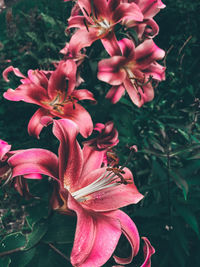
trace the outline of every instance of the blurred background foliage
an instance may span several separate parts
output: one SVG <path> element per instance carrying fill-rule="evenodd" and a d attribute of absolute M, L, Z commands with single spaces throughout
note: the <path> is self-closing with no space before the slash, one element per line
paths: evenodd
<path fill-rule="evenodd" d="M 200 34 L 199 30 L 200 20 L 198 8 L 200 0 L 164 0 L 167 7 L 158 14 L 155 19 L 160 27 L 160 33 L 155 39 L 156 44 L 167 52 L 163 63 L 167 66 L 166 81 L 159 84 L 155 91 L 155 99 L 141 108 L 135 107 L 127 96 L 123 97 L 116 105 L 111 105 L 105 98 L 109 85 L 96 80 L 97 64 L 101 57 L 107 57 L 99 40 L 86 50 L 90 57 L 79 67 L 85 82 L 80 88 L 86 88 L 92 91 L 98 101 L 98 105 L 84 104 L 92 115 L 94 123 L 113 120 L 119 132 L 120 142 L 116 149 L 122 164 L 127 159 L 129 151 L 128 146 L 136 144 L 138 149 L 128 164 L 134 174 L 136 184 L 145 197 L 138 205 L 128 207 L 124 209 L 137 225 L 141 236 L 147 236 L 155 248 L 157 253 L 152 257 L 152 266 L 167 267 L 187 267 L 199 265 L 198 254 L 200 250 L 200 234 L 199 230 L 200 214 L 200 127 L 199 119 L 200 95 L 199 83 L 200 79 L 199 64 Z M 73 218 L 49 212 L 48 202 L 52 189 L 52 184 L 45 180 L 39 182 L 29 181 L 32 194 L 38 197 L 26 201 L 10 188 L 3 186 L 0 195 L 0 234 L 2 240 L 0 244 L 0 266 L 30 267 L 35 266 L 50 267 L 59 264 L 64 267 L 71 266 L 67 259 L 72 245 L 75 222 Z M 25 75 L 29 69 L 53 69 L 53 62 L 60 60 L 62 56 L 59 52 L 70 38 L 70 34 L 64 33 L 71 8 L 71 2 L 65 3 L 61 0 L 25 0 L 13 1 L 5 1 L 6 7 L 0 14 L 0 63 L 1 73 L 9 64 L 18 67 Z M 27 123 L 37 107 L 21 102 L 10 102 L 2 98 L 3 92 L 10 88 L 16 88 L 20 81 L 10 74 L 11 81 L 8 85 L 1 77 L 0 84 L 1 92 L 0 119 L 0 138 L 12 144 L 12 149 L 36 147 L 48 148 L 57 153 L 58 142 L 52 136 L 50 128 L 43 130 L 40 140 L 36 140 L 27 134 Z M 116 251 L 119 255 L 126 256 L 130 248 L 122 237 Z M 139 266 L 142 261 L 142 251 L 140 254 L 130 266 Z M 113 266 L 112 258 L 105 266 Z M 11 250 L 17 251 L 11 255 L 7 252 Z"/>

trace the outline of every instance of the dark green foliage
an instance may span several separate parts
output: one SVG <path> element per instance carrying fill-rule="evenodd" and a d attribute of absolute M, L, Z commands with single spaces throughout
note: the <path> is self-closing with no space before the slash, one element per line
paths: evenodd
<path fill-rule="evenodd" d="M 106 122 L 113 119 L 119 132 L 120 142 L 117 148 L 121 164 L 126 161 L 129 151 L 128 146 L 136 144 L 139 152 L 134 154 L 128 166 L 133 171 L 136 184 L 145 197 L 138 205 L 128 207 L 124 209 L 136 223 L 141 236 L 148 236 L 157 253 L 152 258 L 152 266 L 157 267 L 187 267 L 199 265 L 198 255 L 200 248 L 199 220 L 200 216 L 200 126 L 199 122 L 200 92 L 199 83 L 200 77 L 199 66 L 200 62 L 199 1 L 181 0 L 168 0 L 166 9 L 161 11 L 155 18 L 160 27 L 160 34 L 154 39 L 157 45 L 166 50 L 167 54 L 165 61 L 167 67 L 166 76 L 166 81 L 159 84 L 155 91 L 155 99 L 139 109 L 133 105 L 127 95 L 115 105 L 110 104 L 104 97 L 110 86 L 97 80 L 96 75 L 98 61 L 102 58 L 108 57 L 99 41 L 86 50 L 90 56 L 80 68 L 85 83 L 80 87 L 90 89 L 95 95 L 98 101 L 98 105 L 84 104 L 92 115 L 94 122 Z M 24 249 L 8 256 L 0 257 L 0 266 L 22 267 L 43 266 L 72 266 L 65 258 L 69 257 L 73 241 L 75 221 L 66 215 L 51 214 L 48 207 L 48 202 L 51 195 L 51 185 L 47 181 L 37 182 L 30 181 L 31 194 L 39 198 L 26 201 L 7 188 L 0 192 L 1 209 L 15 209 L 22 213 L 21 207 L 25 207 L 26 215 L 26 221 L 19 233 L 5 234 L 10 231 L 5 227 L 5 222 L 15 221 L 15 215 L 9 210 L 0 221 L 2 242 L 8 242 L 12 237 L 12 245 L 9 249 L 20 248 Z M 36 68 L 53 69 L 52 63 L 60 59 L 59 51 L 69 38 L 65 36 L 66 21 L 70 12 L 71 3 L 65 3 L 61 0 L 44 0 L 36 1 L 22 0 L 9 9 L 0 14 L 0 67 L 2 71 L 11 64 L 26 74 L 27 70 Z M 44 129 L 40 140 L 29 137 L 26 130 L 27 124 L 35 109 L 32 105 L 4 100 L 1 93 L 0 120 L 0 137 L 13 145 L 12 149 L 35 147 L 42 147 L 57 152 L 58 143 L 52 136 L 50 129 Z M 129 247 L 126 241 L 121 239 L 117 249 L 117 255 L 128 256 Z M 1 87 L 2 93 L 10 87 L 16 88 L 20 81 L 10 74 L 11 81 L 8 85 L 1 79 Z M 139 266 L 142 261 L 142 246 L 140 254 L 130 266 Z M 6 203 L 6 197 L 9 193 L 13 197 Z M 105 266 L 110 267 L 113 263 L 112 258 Z M 60 251 L 64 257 L 53 249 L 51 245 Z M 119 28 L 118 37 L 122 37 Z M 0 253 L 6 250 L 1 247 Z M 15 239 L 16 235 L 23 237 Z M 7 62 L 8 58 L 12 63 Z"/>

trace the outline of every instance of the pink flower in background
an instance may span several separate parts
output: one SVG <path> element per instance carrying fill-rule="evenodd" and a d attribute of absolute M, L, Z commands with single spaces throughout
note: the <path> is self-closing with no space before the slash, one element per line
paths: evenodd
<path fill-rule="evenodd" d="M 39 149 L 30 149 L 17 154 L 10 158 L 9 164 L 13 167 L 13 176 L 24 175 L 30 172 L 43 174 L 59 180 L 59 187 L 55 187 L 51 202 L 54 209 L 67 214 L 74 213 L 77 215 L 77 223 L 74 243 L 71 255 L 71 262 L 73 266 L 95 267 L 102 266 L 112 255 L 116 247 L 121 234 L 122 233 L 126 236 L 132 248 L 132 254 L 127 258 L 121 258 L 114 256 L 117 263 L 124 264 L 128 264 L 138 252 L 139 248 L 139 235 L 136 227 L 132 220 L 123 212 L 118 209 L 131 204 L 137 204 L 143 197 L 138 191 L 134 183 L 132 174 L 128 168 L 122 168 L 114 169 L 111 167 L 101 167 L 103 159 L 98 156 L 96 157 L 92 154 L 93 159 L 91 160 L 80 147 L 76 139 L 78 132 L 77 126 L 73 121 L 65 119 L 55 120 L 53 126 L 53 132 L 60 142 L 58 154 L 59 158 L 50 156 L 50 152 Z"/>
<path fill-rule="evenodd" d="M 64 55 L 64 60 L 73 59 L 76 63 L 78 67 L 84 60 L 87 56 L 87 55 L 83 53 L 78 49 L 77 48 L 72 46 L 71 43 L 66 43 L 64 48 L 60 50 L 60 53 Z"/>
<path fill-rule="evenodd" d="M 99 123 L 96 124 L 94 128 L 95 131 L 99 132 L 99 133 L 96 138 L 84 142 L 84 144 L 86 144 L 93 147 L 97 150 L 101 151 L 102 150 L 108 149 L 112 147 L 117 145 L 119 141 L 118 136 L 118 132 L 114 126 L 114 122 L 110 121 L 105 124 Z"/>
<path fill-rule="evenodd" d="M 136 31 L 139 39 L 151 38 L 155 37 L 158 33 L 159 31 L 159 27 L 153 18 L 160 10 L 161 9 L 165 8 L 165 6 L 162 2 L 161 0 L 122 0 L 123 3 L 133 3 L 137 4 L 141 11 L 144 17 L 142 22 L 135 24 L 134 20 L 131 21 L 129 18 L 129 20 L 125 19 L 123 20 L 123 24 L 128 28 L 133 27 Z"/>
<path fill-rule="evenodd" d="M 6 182 L 11 180 L 12 176 L 12 171 L 10 167 L 7 162 L 8 158 L 13 154 L 11 152 L 10 154 L 11 145 L 10 145 L 6 142 L 5 141 L 0 139 L 0 184 L 3 180 L 4 181 Z"/>
<path fill-rule="evenodd" d="M 107 166 L 109 161 L 110 165 L 113 162 L 117 160 L 117 164 L 118 163 L 118 159 L 114 154 L 114 152 L 112 152 L 111 148 L 117 145 L 119 141 L 118 136 L 118 132 L 114 126 L 114 123 L 110 121 L 105 124 L 99 123 L 96 124 L 93 130 L 98 132 L 98 133 L 95 138 L 90 139 L 92 140 L 85 141 L 83 142 L 84 146 L 83 149 L 85 157 L 83 158 L 87 158 L 89 160 L 96 160 L 97 157 L 99 157 L 101 161 L 103 160 L 102 164 L 106 166 Z"/>
<path fill-rule="evenodd" d="M 5 98 L 12 101 L 22 101 L 39 105 L 40 107 L 35 113 L 29 122 L 28 129 L 29 134 L 38 137 L 43 127 L 40 121 L 42 117 L 47 115 L 53 117 L 67 118 L 72 120 L 77 123 L 80 129 L 80 133 L 85 137 L 88 137 L 91 133 L 93 129 L 93 124 L 89 113 L 77 102 L 83 100 L 88 100 L 95 101 L 92 93 L 85 89 L 75 90 L 76 80 L 76 74 L 77 66 L 73 60 L 68 60 L 66 61 L 60 61 L 55 71 L 31 70 L 28 71 L 28 77 L 25 77 L 18 69 L 11 66 L 4 70 L 3 76 L 6 81 L 9 81 L 7 77 L 8 73 L 13 71 L 16 76 L 21 77 L 21 83 L 15 90 L 9 89 L 4 94 Z"/>
<path fill-rule="evenodd" d="M 165 68 L 156 62 L 164 57 L 165 53 L 163 50 L 156 46 L 152 39 L 147 40 L 145 41 L 135 48 L 134 44 L 131 40 L 124 38 L 118 42 L 121 52 L 121 56 L 117 55 L 107 59 L 101 60 L 98 65 L 98 74 L 97 76 L 99 80 L 106 82 L 112 85 L 112 87 L 109 91 L 106 96 L 107 98 L 111 99 L 112 103 L 117 103 L 126 90 L 133 103 L 139 107 L 140 107 L 146 102 L 151 101 L 154 97 L 154 91 L 152 81 L 160 81 L 165 79 Z"/>
<path fill-rule="evenodd" d="M 134 3 L 121 3 L 120 0 L 92 0 L 94 1 L 86 0 L 78 0 L 77 2 L 83 14 L 84 15 L 73 15 L 69 18 L 68 23 L 68 29 L 73 28 L 79 28 L 73 35 L 69 43 L 69 48 L 72 54 L 78 54 L 80 50 L 84 47 L 89 47 L 95 40 L 101 39 L 102 43 L 107 51 L 111 55 L 118 49 L 117 40 L 115 35 L 114 30 L 115 25 L 119 23 L 124 19 L 130 19 L 136 22 L 139 22 L 143 20 L 143 16 L 138 6 Z M 120 53 L 120 50 L 117 51 Z"/>
<path fill-rule="evenodd" d="M 3 140 L 0 139 L 0 185 L 3 181 L 3 185 L 9 184 L 9 185 L 14 187 L 17 192 L 22 196 L 28 199 L 32 196 L 29 192 L 28 184 L 27 183 L 25 178 L 34 179 L 42 179 L 42 178 L 41 174 L 28 174 L 25 176 L 21 176 L 21 175 L 14 178 L 13 177 L 12 173 L 12 169 L 10 165 L 8 163 L 9 158 L 13 156 L 13 155 L 22 151 L 23 150 L 14 151 L 10 151 L 11 147 L 8 143 Z"/>

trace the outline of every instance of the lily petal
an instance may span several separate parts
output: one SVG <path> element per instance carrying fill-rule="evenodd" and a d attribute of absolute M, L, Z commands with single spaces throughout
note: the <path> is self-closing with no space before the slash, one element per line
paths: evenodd
<path fill-rule="evenodd" d="M 143 197 L 143 196 L 138 190 L 133 182 L 133 180 L 132 174 L 130 170 L 126 168 L 122 170 L 126 173 L 122 175 L 125 180 L 128 180 L 128 182 L 132 182 L 131 184 L 120 184 L 120 183 L 114 186 L 104 188 L 93 193 L 88 194 L 85 201 L 81 203 L 83 204 L 91 209 L 95 211 L 99 211 L 104 212 L 111 211 L 131 204 L 135 204 L 139 202 Z M 85 181 L 89 181 L 90 179 L 91 183 L 96 180 L 102 175 L 106 175 L 105 176 L 110 172 L 105 173 L 106 167 L 105 168 L 101 168 L 89 173 L 86 177 L 82 178 L 84 182 Z M 113 174 L 111 173 L 109 177 Z M 80 186 L 83 187 L 83 184 Z M 104 178 L 107 179 L 109 178 Z"/>
<path fill-rule="evenodd" d="M 165 55 L 165 51 L 161 49 L 154 43 L 152 39 L 148 39 L 150 40 L 146 40 L 138 46 L 136 47 L 135 52 L 135 57 L 137 64 L 138 65 L 140 69 L 145 69 L 151 63 L 157 60 L 163 59 Z"/>
<path fill-rule="evenodd" d="M 14 72 L 15 75 L 22 78 L 26 78 L 20 71 L 18 68 L 14 68 L 13 66 L 10 66 L 6 68 L 3 72 L 3 74 L 2 74 L 5 81 L 7 82 L 11 81 L 8 79 L 8 73 L 13 72 Z"/>
<path fill-rule="evenodd" d="M 53 153 L 47 150 L 43 149 L 28 149 L 21 152 L 15 154 L 9 158 L 8 163 L 12 168 L 13 173 L 13 177 L 19 176 L 22 175 L 27 175 L 36 173 L 37 174 L 43 174 L 51 177 L 57 180 L 58 174 L 58 160 L 57 156 Z"/>
<path fill-rule="evenodd" d="M 156 0 L 158 1 L 152 0 L 139 0 L 138 3 L 137 3 L 141 10 L 144 15 L 145 19 L 154 17 L 160 10 L 160 9 L 165 8 L 165 6 L 162 2 L 161 0 Z"/>
<path fill-rule="evenodd" d="M 77 89 L 79 90 L 74 90 L 71 95 L 73 97 L 77 98 L 79 101 L 84 100 L 89 100 L 97 102 L 96 101 L 94 97 L 93 92 L 92 94 L 89 90 L 85 89 Z"/>
<path fill-rule="evenodd" d="M 75 188 L 75 184 L 77 184 L 78 177 L 79 177 L 82 170 L 82 164 L 83 158 L 81 149 L 76 139 L 77 136 L 79 132 L 79 130 L 77 126 L 73 121 L 66 119 L 62 119 L 58 120 L 54 120 L 53 130 L 53 134 L 57 137 L 60 142 L 59 151 L 59 177 L 63 186 L 64 186 L 69 189 L 71 188 Z"/>
<path fill-rule="evenodd" d="M 121 229 L 119 221 L 111 217 L 96 213 L 87 211 L 82 208 L 80 204 L 76 201 L 69 195 L 68 202 L 69 208 L 75 211 L 77 215 L 77 224 L 74 243 L 71 255 L 71 261 L 72 265 L 79 267 L 91 267 L 91 266 L 95 267 L 102 266 L 110 258 L 116 247 L 121 234 Z"/>
<path fill-rule="evenodd" d="M 69 18 L 68 21 L 68 25 L 67 29 L 68 29 L 76 27 L 81 29 L 85 29 L 86 25 L 85 24 L 85 17 L 83 16 L 73 16 Z"/>
<path fill-rule="evenodd" d="M 160 81 L 165 80 L 165 72 L 166 68 L 156 62 L 155 62 L 151 64 L 150 64 L 148 68 L 142 71 L 149 77 L 150 76 L 152 76 L 153 79 Z"/>
<path fill-rule="evenodd" d="M 119 56 L 114 56 L 108 59 L 101 60 L 98 65 L 98 72 L 97 76 L 99 80 L 103 81 L 115 86 L 118 85 L 120 85 L 125 79 L 127 75 L 125 70 L 122 68 L 119 67 L 126 65 L 125 64 L 126 60 L 125 57 Z"/>
<path fill-rule="evenodd" d="M 141 105 L 143 102 L 143 104 L 150 101 L 154 98 L 154 90 L 151 83 L 147 83 L 147 84 L 142 86 L 142 88 L 138 88 L 139 93 L 141 98 Z"/>
<path fill-rule="evenodd" d="M 44 102 L 48 101 L 48 97 L 46 89 L 37 85 L 33 84 L 29 83 L 31 84 L 22 84 L 17 88 L 14 90 L 12 89 L 8 89 L 3 95 L 7 100 L 16 101 L 24 101 L 24 102 L 36 104 L 45 107 L 45 105 L 42 105 L 42 102 Z"/>
<path fill-rule="evenodd" d="M 41 180 L 43 178 L 41 174 L 36 173 L 34 174 L 28 174 L 23 176 L 24 178 L 33 179 L 37 179 Z"/>
<path fill-rule="evenodd" d="M 125 92 L 125 87 L 122 85 L 118 86 L 112 86 L 111 88 L 106 95 L 106 98 L 112 100 L 110 101 L 114 104 L 117 103 L 124 94 Z"/>
<path fill-rule="evenodd" d="M 140 26 L 139 24 L 138 26 L 139 28 L 138 33 L 138 37 L 141 38 L 142 38 L 143 33 L 145 37 L 150 38 L 154 38 L 159 32 L 159 27 L 157 23 L 153 19 L 149 19 L 143 24 L 141 24 L 141 27 L 142 25 L 143 29 L 142 31 L 142 27 L 140 30 Z"/>
<path fill-rule="evenodd" d="M 101 167 L 103 160 L 105 151 L 98 151 L 94 149 L 92 148 L 94 147 L 88 146 L 86 143 L 83 148 L 83 159 L 84 159 L 82 172 L 81 175 L 83 177 L 85 176 L 92 171 L 97 169 Z"/>
<path fill-rule="evenodd" d="M 143 21 L 143 15 L 139 7 L 134 3 L 121 3 L 116 9 L 113 14 L 113 20 L 116 22 L 118 22 L 122 20 L 122 19 L 126 19 L 128 18 L 132 20 L 138 21 Z"/>
<path fill-rule="evenodd" d="M 135 46 L 134 42 L 126 38 L 121 39 L 123 40 L 118 41 L 118 45 L 119 45 L 123 56 L 129 59 L 130 62 L 133 57 L 134 60 L 134 54 Z"/>
<path fill-rule="evenodd" d="M 99 39 L 99 32 L 97 28 L 91 28 L 91 26 L 88 30 L 88 32 L 86 28 L 84 29 L 80 29 L 75 32 L 72 36 L 69 43 L 69 50 L 70 50 L 72 54 L 77 55 L 80 51 L 82 48 L 90 46 L 93 42 Z"/>
<path fill-rule="evenodd" d="M 138 231 L 136 226 L 134 223 L 127 214 L 119 210 L 117 210 L 112 212 L 112 216 L 120 221 L 122 232 L 126 237 L 128 240 L 132 248 L 132 252 L 130 256 L 126 258 L 120 258 L 116 256 L 114 256 L 115 261 L 119 264 L 128 264 L 132 262 L 134 256 L 136 256 L 139 250 L 140 244 L 140 239 Z"/>
<path fill-rule="evenodd" d="M 105 38 L 101 38 L 101 41 L 104 47 L 110 56 L 119 55 L 121 55 L 121 53 L 118 43 L 116 36 L 114 32 L 115 31 L 110 31 L 106 36 Z"/>
<path fill-rule="evenodd" d="M 93 0 L 93 4 L 96 14 L 97 17 L 100 17 L 109 18 L 110 14 L 108 7 L 108 5 L 107 0 Z"/>
<path fill-rule="evenodd" d="M 90 115 L 82 106 L 77 103 L 68 103 L 70 104 L 66 104 L 63 108 L 63 114 L 58 113 L 59 117 L 67 118 L 75 122 L 78 126 L 80 130 L 81 135 L 86 138 L 92 133 L 93 129 L 93 123 Z M 50 112 L 53 114 L 57 115 L 56 112 Z"/>
<path fill-rule="evenodd" d="M 132 101 L 136 106 L 141 107 L 144 103 L 143 99 L 141 97 L 140 93 L 139 93 L 137 88 L 136 87 L 131 84 L 133 83 L 131 83 L 129 78 L 127 78 L 124 82 L 124 86 L 128 94 Z"/>
<path fill-rule="evenodd" d="M 92 14 L 91 13 L 91 2 L 87 0 L 78 0 L 78 4 L 84 15 L 88 20 L 88 15 Z"/>
<path fill-rule="evenodd" d="M 142 263 L 141 267 L 151 267 L 151 257 L 155 252 L 155 250 L 148 239 L 146 237 L 142 237 L 142 239 L 143 239 L 145 243 L 143 248 L 145 260 L 143 264 Z"/>
<path fill-rule="evenodd" d="M 45 125 L 41 124 L 41 118 L 44 116 L 51 116 L 50 112 L 47 110 L 43 108 L 39 108 L 34 114 L 30 120 L 28 124 L 28 132 L 30 136 L 34 136 L 39 139 L 40 132 L 41 132 L 44 126 Z"/>
<path fill-rule="evenodd" d="M 5 141 L 0 139 L 0 161 L 2 161 L 4 156 L 10 151 L 11 147 L 11 145 L 10 145 L 6 142 Z"/>
<path fill-rule="evenodd" d="M 120 3 L 122 1 L 120 0 L 108 0 L 108 5 L 110 12 L 112 12 L 113 13 L 116 9 Z"/>
<path fill-rule="evenodd" d="M 48 87 L 48 94 L 51 99 L 53 99 L 58 95 L 59 91 L 61 95 L 65 95 L 64 94 L 67 88 L 67 95 L 70 95 L 74 89 L 75 88 L 76 80 L 76 72 L 77 68 L 76 63 L 72 60 L 68 59 L 70 60 L 64 61 L 60 61 L 60 62 L 57 68 L 52 74 L 49 80 Z M 66 80 L 68 80 L 68 88 L 67 85 Z"/>

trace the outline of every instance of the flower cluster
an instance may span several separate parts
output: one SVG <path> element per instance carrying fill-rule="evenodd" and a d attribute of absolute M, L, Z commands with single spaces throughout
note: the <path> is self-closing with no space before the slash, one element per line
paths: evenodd
<path fill-rule="evenodd" d="M 154 96 L 154 84 L 165 79 L 165 68 L 156 61 L 163 59 L 165 54 L 163 50 L 157 47 L 152 38 L 158 34 L 159 28 L 153 17 L 165 6 L 160 0 L 76 0 L 72 9 L 66 31 L 72 33 L 70 40 L 60 52 L 65 55 L 61 61 L 55 64 L 55 70 L 28 70 L 26 77 L 18 68 L 11 66 L 4 70 L 3 75 L 4 79 L 9 82 L 8 76 L 11 71 L 20 79 L 21 84 L 14 90 L 9 88 L 4 94 L 5 99 L 12 101 L 22 101 L 40 106 L 28 123 L 28 133 L 38 138 L 43 128 L 49 124 L 53 124 L 52 133 L 60 143 L 57 155 L 47 149 L 26 149 L 10 152 L 11 146 L 1 139 L 0 146 L 0 182 L 9 183 L 24 197 L 31 197 L 26 179 L 42 179 L 44 175 L 55 180 L 54 187 L 50 202 L 51 208 L 68 216 L 77 216 L 77 224 L 70 261 L 73 266 L 80 267 L 103 266 L 113 254 L 122 233 L 124 234 L 131 246 L 132 252 L 128 258 L 121 258 L 114 255 L 114 260 L 121 266 L 131 263 L 134 257 L 138 253 L 140 244 L 140 237 L 136 226 L 129 216 L 119 209 L 128 205 L 138 203 L 143 197 L 134 184 L 132 172 L 125 166 L 119 164 L 119 159 L 113 149 L 119 142 L 118 133 L 113 122 L 99 123 L 94 126 L 89 112 L 80 103 L 83 99 L 96 103 L 93 93 L 86 89 L 79 89 L 83 80 L 80 75 L 79 68 L 87 56 L 87 48 L 99 39 L 110 57 L 99 61 L 97 79 L 112 85 L 105 97 L 110 99 L 112 103 L 117 103 L 126 91 L 134 104 L 140 107 L 146 102 L 151 101 Z M 151 263 L 150 257 L 155 252 L 148 239 L 143 236 L 145 260 L 141 267 L 149 267 Z M 89 137 L 96 130 L 96 137 L 85 141 L 80 145 L 76 138 L 79 133 L 85 138 Z M 118 39 L 123 34 L 126 38 Z M 131 150 L 135 149 L 134 145 Z"/>

